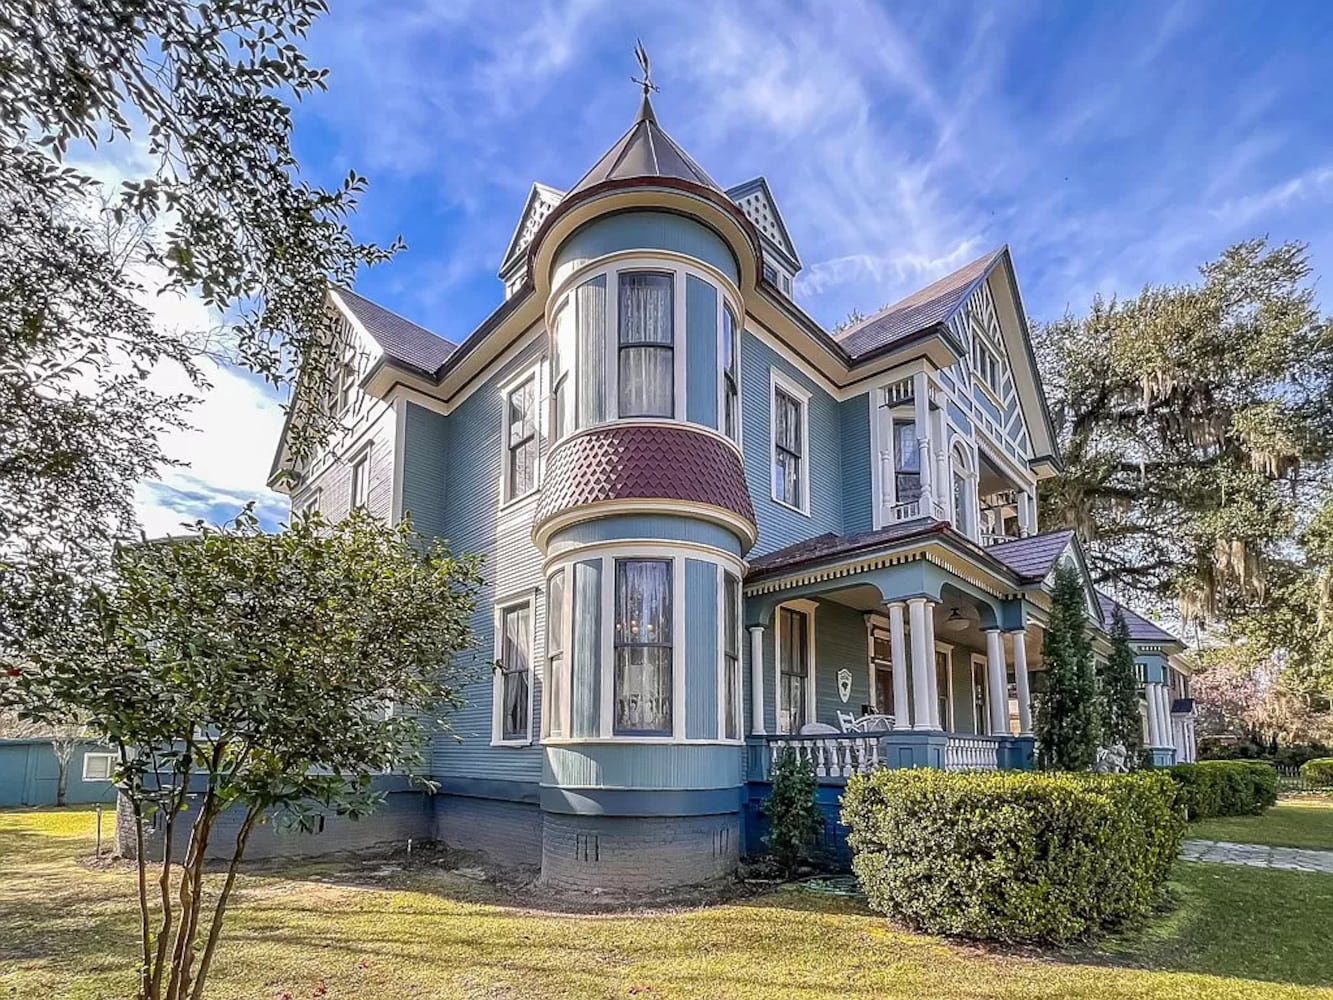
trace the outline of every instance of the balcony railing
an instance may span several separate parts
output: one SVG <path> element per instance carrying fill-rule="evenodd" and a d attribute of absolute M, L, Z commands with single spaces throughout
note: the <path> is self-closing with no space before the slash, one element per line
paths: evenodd
<path fill-rule="evenodd" d="M 855 774 L 867 772 L 881 765 L 882 761 L 879 750 L 879 740 L 885 732 L 866 733 L 841 733 L 810 735 L 781 735 L 767 737 L 767 756 L 764 773 L 768 775 L 781 754 L 788 749 L 812 766 L 818 779 L 846 779 Z"/>
<path fill-rule="evenodd" d="M 949 734 L 945 755 L 945 771 L 983 770 L 998 770 L 998 742 L 995 738 L 981 735 L 971 735 Z"/>

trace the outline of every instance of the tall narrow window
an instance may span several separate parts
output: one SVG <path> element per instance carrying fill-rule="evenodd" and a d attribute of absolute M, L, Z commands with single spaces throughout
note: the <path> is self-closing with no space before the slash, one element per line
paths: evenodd
<path fill-rule="evenodd" d="M 724 717 L 723 738 L 731 740 L 741 739 L 741 710 L 740 609 L 741 594 L 739 577 L 729 572 L 724 574 L 723 603 L 723 705 Z"/>
<path fill-rule="evenodd" d="M 875 686 L 874 697 L 875 709 L 882 714 L 901 714 L 906 706 L 897 706 L 893 700 L 891 647 L 890 633 L 876 627 L 871 638 L 871 657 L 874 669 Z"/>
<path fill-rule="evenodd" d="M 989 732 L 989 714 L 987 688 L 987 663 L 983 657 L 973 657 L 971 666 L 972 676 L 971 680 L 974 722 L 974 732 L 984 734 Z"/>
<path fill-rule="evenodd" d="M 671 735 L 673 722 L 672 565 L 669 560 L 617 560 L 615 581 L 614 682 L 614 732 L 618 735 Z"/>
<path fill-rule="evenodd" d="M 606 384 L 607 278 L 604 274 L 580 285 L 575 294 L 576 314 L 577 394 L 575 428 L 583 428 L 603 422 L 606 418 Z"/>
<path fill-rule="evenodd" d="M 917 437 L 915 421 L 898 420 L 893 422 L 895 475 L 895 494 L 899 503 L 911 503 L 921 496 L 920 446 Z"/>
<path fill-rule="evenodd" d="M 355 368 L 351 362 L 343 362 L 337 367 L 338 377 L 336 411 L 339 415 L 347 411 L 351 403 L 356 376 Z"/>
<path fill-rule="evenodd" d="M 798 509 L 804 508 L 804 457 L 805 442 L 804 419 L 805 402 L 780 387 L 775 387 L 773 396 L 774 416 L 773 434 L 774 440 L 773 488 L 775 499 Z"/>
<path fill-rule="evenodd" d="M 536 488 L 538 453 L 536 375 L 531 375 L 509 392 L 506 398 L 506 464 L 504 497 L 506 501 L 522 497 Z"/>
<path fill-rule="evenodd" d="M 809 651 L 809 617 L 805 612 L 783 607 L 779 612 L 779 653 L 780 669 L 778 699 L 778 732 L 783 733 L 796 733 L 810 720 L 807 702 L 808 679 L 810 674 Z"/>
<path fill-rule="evenodd" d="M 353 462 L 351 473 L 350 496 L 350 508 L 365 506 L 367 500 L 368 490 L 369 454 L 364 453 Z"/>
<path fill-rule="evenodd" d="M 530 698 L 532 663 L 531 648 L 532 607 L 529 602 L 500 610 L 497 690 L 498 714 L 496 736 L 500 742 L 525 742 L 530 739 Z"/>
<path fill-rule="evenodd" d="M 551 342 L 551 381 L 554 410 L 552 424 L 554 440 L 558 441 L 573 430 L 574 406 L 573 400 L 574 382 L 571 376 L 574 359 L 574 308 L 566 303 L 558 309 L 553 322 L 553 332 Z"/>
<path fill-rule="evenodd" d="M 938 715 L 941 727 L 952 729 L 951 717 L 951 654 L 937 649 L 935 655 L 937 706 Z"/>
<path fill-rule="evenodd" d="M 739 440 L 739 352 L 737 323 L 734 315 L 729 306 L 723 306 L 721 354 L 722 400 L 722 424 L 725 435 L 733 440 Z"/>
<path fill-rule="evenodd" d="M 673 276 L 666 274 L 643 272 L 623 272 L 619 278 L 619 416 L 624 417 L 671 417 L 674 413 L 674 381 Z"/>
<path fill-rule="evenodd" d="M 546 728 L 551 736 L 560 737 L 565 734 L 565 720 L 567 713 L 566 688 L 563 641 L 565 620 L 564 609 L 565 575 L 563 570 L 557 570 L 547 578 L 546 635 L 547 667 L 545 679 L 544 715 Z"/>

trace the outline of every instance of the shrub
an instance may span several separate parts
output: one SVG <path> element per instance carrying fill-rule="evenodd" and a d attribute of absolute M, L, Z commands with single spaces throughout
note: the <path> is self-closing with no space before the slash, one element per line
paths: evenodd
<path fill-rule="evenodd" d="M 1190 821 L 1220 816 L 1259 814 L 1276 802 L 1278 783 L 1276 770 L 1270 765 L 1262 762 L 1213 760 L 1173 765 L 1168 772 L 1180 789 L 1180 800 Z"/>
<path fill-rule="evenodd" d="M 1301 766 L 1301 775 L 1303 779 L 1314 784 L 1333 786 L 1333 757 L 1311 759 Z"/>
<path fill-rule="evenodd" d="M 916 770 L 881 770 L 851 779 L 843 799 L 842 822 L 849 828 L 854 870 L 873 909 L 927 932 L 1012 941 L 1062 942 L 1087 937 L 1146 916 L 1160 897 L 1184 832 L 1174 784 L 1160 772 L 1123 775 L 1003 772 L 954 773 Z"/>
<path fill-rule="evenodd" d="M 781 752 L 772 769 L 770 794 L 763 803 L 762 810 L 769 822 L 769 829 L 764 839 L 778 865 L 787 873 L 792 872 L 800 862 L 806 858 L 824 828 L 823 816 L 816 802 L 817 779 L 812 764 L 789 747 Z"/>

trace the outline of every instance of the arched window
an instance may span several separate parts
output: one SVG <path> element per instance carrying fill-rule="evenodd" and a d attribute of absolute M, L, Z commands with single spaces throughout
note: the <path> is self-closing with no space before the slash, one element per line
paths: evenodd
<path fill-rule="evenodd" d="M 965 447 L 960 443 L 956 443 L 951 451 L 952 491 L 953 496 L 952 517 L 954 528 L 961 533 L 972 538 L 976 534 L 972 521 L 973 499 L 975 484 L 970 458 Z"/>

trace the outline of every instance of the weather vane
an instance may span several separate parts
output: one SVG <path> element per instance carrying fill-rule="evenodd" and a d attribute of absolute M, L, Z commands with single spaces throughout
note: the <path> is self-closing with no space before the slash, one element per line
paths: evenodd
<path fill-rule="evenodd" d="M 652 82 L 650 59 L 640 40 L 636 38 L 635 55 L 641 69 L 642 79 L 631 77 L 631 82 L 641 86 L 645 97 L 651 92 L 657 92 L 661 89 Z"/>

